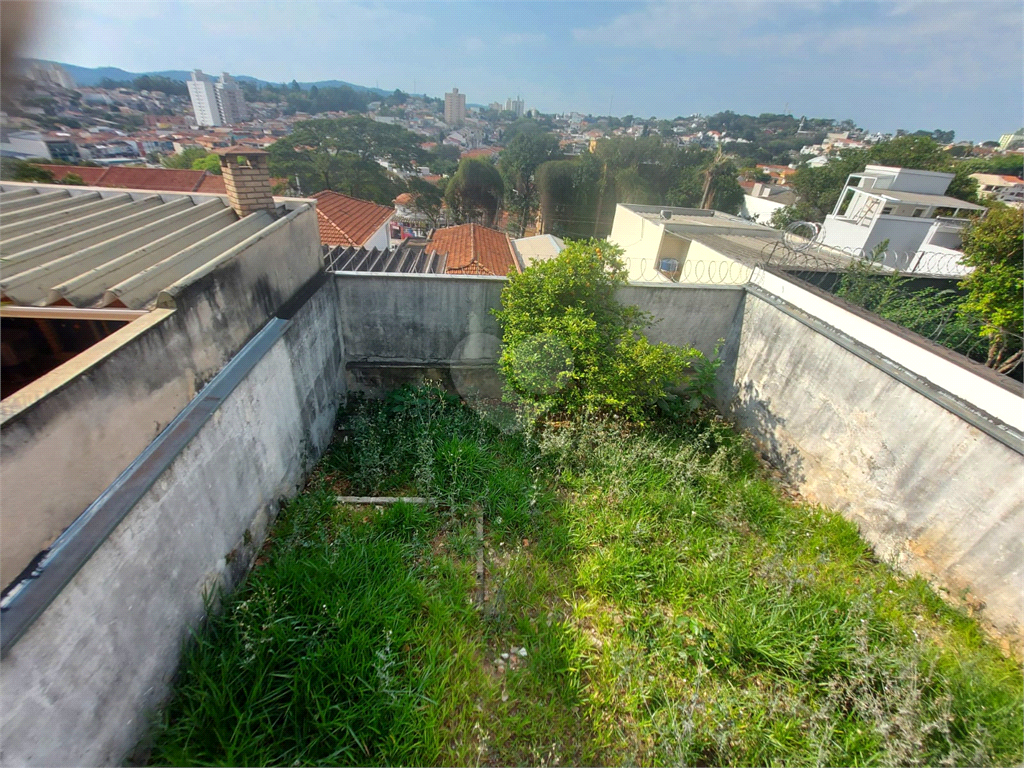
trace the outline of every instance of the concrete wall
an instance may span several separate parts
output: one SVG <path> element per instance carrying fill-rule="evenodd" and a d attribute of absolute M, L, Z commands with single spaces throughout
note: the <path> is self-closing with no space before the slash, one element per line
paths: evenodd
<path fill-rule="evenodd" d="M 1024 579 L 1024 456 L 924 394 L 955 390 L 957 402 L 989 421 L 1003 421 L 1013 429 L 1024 416 L 1020 392 L 999 383 L 954 362 L 838 305 L 770 274 L 756 279 L 796 311 L 796 317 L 751 292 L 745 298 L 727 357 L 735 360 L 732 377 L 720 382 L 721 407 L 760 442 L 766 455 L 786 470 L 791 480 L 807 498 L 835 509 L 857 524 L 878 555 L 909 573 L 920 573 L 948 593 L 950 599 L 976 609 L 997 635 L 1020 647 L 1024 608 L 1021 586 Z M 882 370 L 886 360 L 913 377 L 921 392 Z M 846 349 L 826 334 L 837 330 L 869 359 Z M 828 302 L 828 312 L 814 302 Z"/>
<path fill-rule="evenodd" d="M 2 402 L 0 426 L 0 484 L 4 489 L 0 502 L 0 580 L 4 587 L 91 503 L 249 339 L 321 267 L 315 209 L 310 207 L 305 213 L 230 258 L 161 295 L 161 304 L 175 311 L 153 313 L 121 329 L 85 355 L 74 358 Z"/>
<path fill-rule="evenodd" d="M 1 764 L 18 766 L 117 765 L 148 730 L 150 716 L 166 697 L 187 633 L 204 615 L 203 592 L 221 586 L 230 589 L 244 576 L 278 510 L 279 500 L 294 495 L 331 438 L 335 413 L 344 394 L 343 350 L 334 285 L 328 281 L 296 315 L 291 326 L 242 381 L 115 530 L 0 663 L 3 686 L 0 692 Z"/>
<path fill-rule="evenodd" d="M 498 307 L 505 278 L 363 273 L 343 273 L 333 276 L 339 292 L 339 306 L 347 356 L 348 388 L 376 396 L 407 382 L 438 379 L 460 393 L 472 387 L 490 396 L 499 396 L 501 386 L 493 367 L 500 352 L 500 329 L 490 310 Z M 619 299 L 653 314 L 656 324 L 647 332 L 652 341 L 694 346 L 708 354 L 713 351 L 718 339 L 728 336 L 743 295 L 741 286 L 692 286 L 669 283 L 662 285 L 631 285 L 620 290 Z"/>

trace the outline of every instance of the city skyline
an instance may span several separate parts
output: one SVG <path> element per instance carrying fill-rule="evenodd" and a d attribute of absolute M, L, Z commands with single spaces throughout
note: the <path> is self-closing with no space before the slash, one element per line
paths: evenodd
<path fill-rule="evenodd" d="M 85 66 L 114 66 L 137 72 L 200 68 L 211 72 L 229 71 L 276 82 L 340 79 L 366 86 L 422 92 L 439 97 L 456 85 L 470 103 L 487 104 L 520 93 L 539 111 L 666 117 L 726 110 L 752 114 L 784 112 L 853 121 L 874 131 L 954 129 L 958 139 L 984 141 L 1021 126 L 1021 6 L 1014 3 L 845 3 L 756 1 L 707 5 L 683 3 L 579 4 L 522 2 L 507 6 L 427 3 L 260 2 L 245 6 L 230 3 L 80 2 L 41 4 L 35 28 L 20 54 Z M 403 57 L 381 57 L 372 35 L 353 36 L 352 28 L 403 30 L 403 35 L 445 40 L 443 46 L 404 46 Z M 310 54 L 309 39 L 320 39 L 331 55 Z"/>

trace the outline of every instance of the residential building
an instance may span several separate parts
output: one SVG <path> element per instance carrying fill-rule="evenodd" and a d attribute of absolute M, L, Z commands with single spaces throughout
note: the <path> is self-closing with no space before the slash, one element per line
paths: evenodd
<path fill-rule="evenodd" d="M 219 126 L 223 123 L 217 103 L 217 98 L 213 80 L 197 68 L 192 73 L 191 77 L 187 84 L 197 125 L 202 127 Z"/>
<path fill-rule="evenodd" d="M 723 212 L 679 207 L 617 204 L 609 242 L 623 248 L 630 281 L 664 283 L 678 282 L 743 284 L 748 280 L 757 260 L 755 255 L 768 244 L 781 239 L 783 232 Z M 738 242 L 743 242 L 750 257 L 741 262 L 722 252 L 734 250 Z"/>
<path fill-rule="evenodd" d="M 214 85 L 217 106 L 223 125 L 230 125 L 245 122 L 249 119 L 249 111 L 242 91 L 232 76 L 225 71 Z"/>
<path fill-rule="evenodd" d="M 249 120 L 249 112 L 242 92 L 233 78 L 225 71 L 216 82 L 197 68 L 188 82 L 188 86 L 197 125 L 204 127 L 212 127 L 237 124 Z"/>
<path fill-rule="evenodd" d="M 428 242 L 428 248 L 446 257 L 447 261 L 445 269 L 445 274 L 480 275 L 504 276 L 521 270 L 510 240 L 503 232 L 476 224 L 465 224 L 435 230 Z"/>
<path fill-rule="evenodd" d="M 1024 204 L 1024 180 L 1015 176 L 991 174 L 976 173 L 971 175 L 978 183 L 980 196 L 1016 205 Z"/>
<path fill-rule="evenodd" d="M 1024 128 L 1022 128 L 1013 133 L 1003 134 L 1000 138 L 998 149 L 1003 151 L 1024 145 Z"/>
<path fill-rule="evenodd" d="M 797 198 L 791 187 L 759 182 L 753 182 L 748 191 L 745 187 L 744 201 L 740 211 L 740 217 L 764 224 L 769 223 L 772 215 L 776 210 L 795 203 Z"/>
<path fill-rule="evenodd" d="M 886 242 L 885 266 L 901 269 L 919 261 L 914 255 L 926 252 L 956 257 L 961 243 L 960 233 L 967 221 L 965 217 L 968 213 L 985 211 L 985 207 L 944 195 L 954 174 L 869 164 L 862 173 L 850 175 L 832 213 L 827 216 L 818 239 L 823 245 L 855 253 L 867 253 Z"/>
<path fill-rule="evenodd" d="M 321 241 L 324 245 L 386 250 L 391 247 L 390 224 L 396 212 L 393 208 L 324 189 L 312 196 L 317 202 L 317 216 Z"/>
<path fill-rule="evenodd" d="M 465 94 L 460 93 L 458 88 L 453 88 L 453 91 L 445 94 L 445 105 L 444 120 L 446 124 L 455 126 L 464 124 L 466 113 L 466 101 Z"/>
<path fill-rule="evenodd" d="M 35 131 L 2 131 L 0 135 L 0 156 L 22 159 L 33 158 L 42 158 L 66 162 L 77 162 L 81 157 L 78 147 L 71 139 L 70 134 L 45 134 Z"/>
<path fill-rule="evenodd" d="M 514 112 L 517 117 L 523 117 L 525 110 L 524 102 L 518 95 L 516 99 L 510 98 L 506 100 L 505 107 L 505 111 Z"/>

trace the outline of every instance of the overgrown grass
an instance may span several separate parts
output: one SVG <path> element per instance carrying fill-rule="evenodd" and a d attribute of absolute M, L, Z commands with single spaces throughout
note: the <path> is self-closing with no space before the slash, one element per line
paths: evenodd
<path fill-rule="evenodd" d="M 1022 759 L 1022 669 L 987 643 L 975 621 L 946 606 L 921 579 L 906 579 L 875 559 L 853 526 L 833 513 L 784 500 L 734 431 L 712 416 L 642 429 L 617 421 L 553 425 L 537 435 L 508 430 L 436 390 L 402 390 L 381 403 L 356 403 L 342 422 L 343 431 L 303 494 L 284 511 L 260 565 L 197 637 L 185 657 L 176 691 L 157 730 L 154 763 L 223 765 L 364 764 L 1015 765 Z M 336 493 L 414 493 L 438 500 L 432 508 L 400 504 L 382 509 L 339 506 Z M 485 520 L 486 602 L 476 607 L 477 515 Z"/>

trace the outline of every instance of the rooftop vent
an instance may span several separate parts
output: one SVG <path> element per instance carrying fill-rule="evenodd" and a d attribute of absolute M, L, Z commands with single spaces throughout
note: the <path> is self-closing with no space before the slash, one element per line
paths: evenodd
<path fill-rule="evenodd" d="M 672 212 L 666 209 L 662 209 L 660 213 L 661 218 L 667 221 L 672 218 Z"/>

